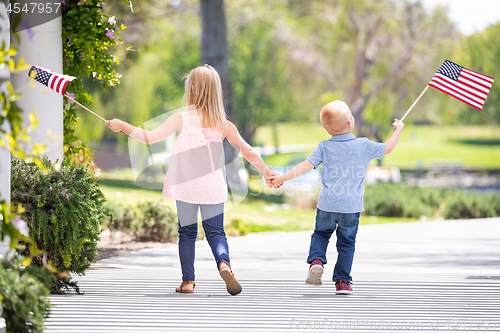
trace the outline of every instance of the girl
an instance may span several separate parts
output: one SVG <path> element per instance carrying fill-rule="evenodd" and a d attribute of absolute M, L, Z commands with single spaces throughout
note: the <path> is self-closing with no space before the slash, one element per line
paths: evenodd
<path fill-rule="evenodd" d="M 182 293 L 193 293 L 195 285 L 194 262 L 198 210 L 201 211 L 203 228 L 215 259 L 220 275 L 226 284 L 227 291 L 232 295 L 240 294 L 242 287 L 231 270 L 227 240 L 223 226 L 224 203 L 227 199 L 227 187 L 223 170 L 224 162 L 222 143 L 224 138 L 239 149 L 242 155 L 264 175 L 264 179 L 274 175 L 255 151 L 240 135 L 234 124 L 226 119 L 224 108 L 220 77 L 214 68 L 205 64 L 192 70 L 185 78 L 185 101 L 192 107 L 191 111 L 176 114 L 168 118 L 162 125 L 151 131 L 144 130 L 117 119 L 107 121 L 106 125 L 114 132 L 122 132 L 139 141 L 148 144 L 158 142 L 179 131 L 164 184 L 163 194 L 176 200 L 179 228 L 179 240 L 178 245 L 183 281 L 176 291 Z"/>

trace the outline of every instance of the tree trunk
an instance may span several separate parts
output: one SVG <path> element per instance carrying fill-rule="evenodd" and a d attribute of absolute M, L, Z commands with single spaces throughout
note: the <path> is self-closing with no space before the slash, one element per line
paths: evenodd
<path fill-rule="evenodd" d="M 232 98 L 232 92 L 229 73 L 227 38 L 224 0 L 201 0 L 202 36 L 201 54 L 202 64 L 208 64 L 215 68 L 219 74 L 221 79 L 225 108 L 229 119 L 233 121 Z"/>
<path fill-rule="evenodd" d="M 232 122 L 234 119 L 232 105 L 232 92 L 229 74 L 228 55 L 226 25 L 224 0 L 201 0 L 202 38 L 201 52 L 202 64 L 208 64 L 215 68 L 220 75 L 224 99 L 224 104 L 227 116 Z M 247 185 L 240 176 L 239 170 L 243 168 L 243 162 L 237 158 L 230 163 L 226 164 L 226 177 L 230 193 L 238 193 L 244 196 L 247 194 L 248 189 Z M 225 138 L 225 155 L 228 157 L 235 152 Z M 235 199 L 231 194 L 230 198 Z"/>
<path fill-rule="evenodd" d="M 356 136 L 358 137 L 362 137 L 366 136 L 365 132 L 363 130 L 364 123 L 363 114 L 364 109 L 366 106 L 367 102 L 365 98 L 363 97 L 359 97 L 350 105 L 349 105 L 352 113 L 355 119 L 355 126 Z"/>

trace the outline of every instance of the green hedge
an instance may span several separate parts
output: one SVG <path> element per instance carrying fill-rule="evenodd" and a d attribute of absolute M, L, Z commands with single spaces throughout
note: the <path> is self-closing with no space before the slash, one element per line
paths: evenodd
<path fill-rule="evenodd" d="M 38 267 L 31 265 L 25 268 L 21 265 L 23 258 L 17 255 L 5 258 L 0 261 L 0 297 L 6 323 L 7 332 L 24 333 L 34 333 L 43 332 L 45 319 L 49 317 L 51 305 L 48 297 L 53 279 L 53 274 L 49 272 L 43 267 Z"/>
<path fill-rule="evenodd" d="M 431 217 L 442 217 L 446 219 L 477 218 L 495 217 L 500 215 L 500 196 L 497 194 L 484 194 L 458 189 L 447 189 L 425 188 L 414 187 L 403 184 L 385 183 L 378 183 L 373 185 L 367 185 L 365 189 L 364 202 L 365 214 L 375 216 L 400 217 L 413 217 L 418 218 L 422 216 Z"/>
<path fill-rule="evenodd" d="M 103 203 L 106 199 L 98 187 L 98 183 L 93 174 L 86 166 L 77 167 L 66 160 L 61 164 L 52 164 L 45 157 L 42 161 L 44 168 L 31 163 L 27 163 L 21 159 L 13 159 L 11 163 L 12 203 L 20 204 L 26 209 L 22 216 L 30 228 L 30 235 L 35 241 L 39 249 L 44 249 L 45 257 L 37 256 L 33 257 L 33 265 L 42 266 L 44 261 L 51 261 L 59 272 L 70 271 L 82 275 L 94 260 L 94 256 L 97 252 L 96 244 L 100 231 L 100 220 L 104 213 Z"/>
<path fill-rule="evenodd" d="M 118 202 L 109 202 L 105 204 L 106 217 L 101 220 L 102 225 L 108 228 L 112 231 L 131 231 L 136 241 L 157 241 L 161 242 L 174 241 L 177 239 L 177 217 L 172 208 L 159 202 L 146 201 L 138 203 L 135 207 L 127 206 L 123 206 Z"/>

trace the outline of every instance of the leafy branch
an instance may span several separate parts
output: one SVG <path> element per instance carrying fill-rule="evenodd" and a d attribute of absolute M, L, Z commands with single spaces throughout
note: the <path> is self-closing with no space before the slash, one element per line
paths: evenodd
<path fill-rule="evenodd" d="M 62 2 L 64 6 L 62 13 L 63 20 L 62 27 L 63 49 L 63 69 L 65 74 L 81 78 L 72 82 L 70 90 L 75 99 L 87 107 L 93 100 L 91 95 L 85 91 L 82 78 L 86 77 L 98 81 L 104 90 L 119 84 L 120 74 L 116 72 L 115 66 L 119 65 L 119 60 L 110 51 L 110 47 L 121 44 L 120 32 L 127 28 L 122 24 L 117 24 L 115 16 L 109 17 L 103 13 L 106 4 L 101 0 L 67 0 Z M 65 157 L 70 158 L 82 153 L 90 162 L 90 152 L 86 145 L 76 138 L 74 129 L 78 123 L 78 110 L 76 105 L 65 99 L 64 112 L 64 135 Z"/>

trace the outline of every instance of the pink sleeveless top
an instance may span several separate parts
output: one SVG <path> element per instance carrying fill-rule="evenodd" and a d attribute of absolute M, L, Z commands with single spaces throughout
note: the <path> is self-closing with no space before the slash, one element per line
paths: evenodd
<path fill-rule="evenodd" d="M 173 199 L 195 204 L 218 204 L 226 201 L 228 192 L 227 187 L 224 167 L 225 163 L 222 133 L 211 128 L 203 128 L 189 124 L 189 115 L 183 112 L 183 123 L 181 131 L 177 138 L 170 161 L 167 173 L 164 182 L 163 195 Z"/>

